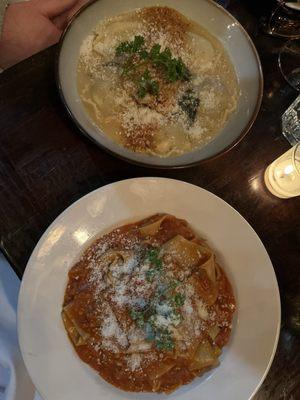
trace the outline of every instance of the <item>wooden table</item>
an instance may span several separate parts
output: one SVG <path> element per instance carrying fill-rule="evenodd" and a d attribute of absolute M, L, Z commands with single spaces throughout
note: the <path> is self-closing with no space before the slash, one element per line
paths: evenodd
<path fill-rule="evenodd" d="M 105 152 L 81 135 L 67 115 L 59 98 L 55 82 L 54 70 L 55 46 L 2 73 L 0 77 L 0 226 L 1 248 L 21 278 L 28 259 L 39 238 L 51 222 L 67 207 L 77 199 L 94 189 L 109 183 L 128 178 L 143 176 L 162 176 L 186 181 L 202 187 L 218 195 L 238 210 L 257 232 L 264 244 L 272 260 L 279 284 L 282 303 L 282 328 L 277 352 L 269 374 L 256 396 L 255 400 L 300 400 L 300 342 L 295 321 L 298 314 L 298 329 L 300 322 L 300 250 L 300 198 L 281 200 L 272 196 L 264 187 L 263 174 L 267 165 L 290 147 L 281 133 L 281 115 L 298 94 L 283 80 L 277 65 L 277 54 L 284 41 L 262 34 L 259 29 L 257 17 L 253 11 L 250 1 L 231 1 L 229 9 L 250 33 L 261 57 L 265 79 L 264 99 L 258 118 L 248 135 L 231 151 L 216 159 L 188 169 L 164 171 L 134 166 L 113 157 Z"/>

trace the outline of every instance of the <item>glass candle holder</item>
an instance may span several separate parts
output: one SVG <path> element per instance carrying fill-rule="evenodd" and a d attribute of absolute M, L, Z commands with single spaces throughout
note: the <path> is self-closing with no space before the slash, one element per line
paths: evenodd
<path fill-rule="evenodd" d="M 264 177 L 266 186 L 271 193 L 276 196 L 285 199 L 293 197 L 300 195 L 300 142 L 271 163 L 266 170 Z"/>

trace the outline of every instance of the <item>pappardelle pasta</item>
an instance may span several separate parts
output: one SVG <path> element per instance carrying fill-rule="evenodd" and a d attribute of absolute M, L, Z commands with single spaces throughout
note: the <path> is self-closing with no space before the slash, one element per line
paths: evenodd
<path fill-rule="evenodd" d="M 101 237 L 91 244 L 78 261 L 70 270 L 63 304 L 62 317 L 66 330 L 78 356 L 97 371 L 104 379 L 115 386 L 127 391 L 142 392 L 171 392 L 180 386 L 188 383 L 208 370 L 218 365 L 218 359 L 222 348 L 229 340 L 236 303 L 231 286 L 222 268 L 217 264 L 215 254 L 205 241 L 197 236 L 186 221 L 167 214 L 157 214 L 148 218 L 116 229 Z"/>
<path fill-rule="evenodd" d="M 172 157 L 192 151 L 209 143 L 223 128 L 232 114 L 236 110 L 239 94 L 239 87 L 234 68 L 226 50 L 219 40 L 203 27 L 190 20 L 174 9 L 166 7 L 146 7 L 101 20 L 83 42 L 81 46 L 77 72 L 78 93 L 86 111 L 93 122 L 107 135 L 117 143 L 135 152 L 148 154 L 161 157 Z"/>

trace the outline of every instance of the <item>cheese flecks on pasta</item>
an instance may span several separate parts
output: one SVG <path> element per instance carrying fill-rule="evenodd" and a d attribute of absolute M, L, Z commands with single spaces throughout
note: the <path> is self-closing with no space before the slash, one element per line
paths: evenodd
<path fill-rule="evenodd" d="M 96 240 L 83 254 L 78 262 L 71 268 L 63 305 L 62 316 L 65 327 L 79 357 L 98 371 L 103 378 L 114 385 L 128 391 L 169 392 L 201 375 L 205 371 L 217 365 L 221 349 L 229 340 L 232 319 L 235 308 L 235 301 L 230 284 L 221 268 L 216 262 L 214 253 L 204 240 L 198 238 L 186 222 L 167 214 L 158 214 L 141 221 L 118 228 Z"/>
<path fill-rule="evenodd" d="M 233 66 L 224 48 L 219 41 L 202 27 L 186 18 L 176 10 L 166 7 L 151 7 L 140 9 L 103 20 L 98 25 L 82 43 L 78 66 L 78 76 L 77 83 L 80 96 L 86 110 L 96 125 L 114 140 L 134 151 L 165 157 L 179 155 L 204 145 L 214 138 L 223 127 L 236 107 L 238 96 L 238 85 Z M 142 38 L 145 51 L 151 53 L 152 46 L 158 46 L 160 52 L 170 51 L 171 58 L 183 61 L 174 68 L 187 68 L 188 74 L 185 79 L 170 81 L 164 76 L 161 69 L 131 55 L 130 73 L 128 73 L 128 57 L 116 54 L 116 49 L 123 43 L 133 43 L 136 37 Z M 150 74 L 155 84 L 152 88 L 142 87 L 145 92 L 139 98 L 136 88 L 145 72 Z"/>

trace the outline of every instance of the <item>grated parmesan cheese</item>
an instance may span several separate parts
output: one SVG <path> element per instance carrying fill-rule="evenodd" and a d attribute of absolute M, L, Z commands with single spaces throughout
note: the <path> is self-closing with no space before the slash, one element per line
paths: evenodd
<path fill-rule="evenodd" d="M 138 265 L 138 261 L 137 257 L 133 255 L 133 256 L 129 258 L 126 262 L 121 264 L 122 265 L 114 265 L 110 268 L 113 276 L 118 278 L 119 277 L 123 274 L 127 275 L 132 273 L 132 272 L 137 265 Z"/>
<path fill-rule="evenodd" d="M 236 107 L 238 94 L 236 77 L 228 57 L 221 44 L 212 36 L 202 28 L 192 24 L 168 22 L 168 17 L 164 19 L 149 17 L 145 8 L 103 20 L 82 43 L 78 67 L 78 86 L 81 99 L 95 124 L 119 143 L 137 152 L 142 152 L 163 157 L 185 153 L 209 142 L 222 127 Z M 142 99 L 138 99 L 135 81 L 139 80 L 144 69 L 140 62 L 137 66 L 137 76 L 133 78 L 123 72 L 124 60 L 120 55 L 116 55 L 116 49 L 121 42 L 133 42 L 135 36 L 142 36 L 145 41 L 145 47 L 149 51 L 155 43 L 160 46 L 160 52 L 170 48 L 173 57 L 181 59 L 191 73 L 190 81 L 179 80 L 171 84 L 165 80 L 159 69 L 155 69 L 151 63 L 147 67 L 160 90 L 157 97 L 148 94 Z M 186 96 L 191 90 L 195 93 L 200 104 L 196 106 L 196 115 L 191 117 L 193 113 L 191 104 L 183 106 Z M 220 84 L 226 90 L 219 90 Z"/>
<path fill-rule="evenodd" d="M 108 339 L 109 338 L 114 338 L 120 346 L 124 348 L 128 345 L 128 341 L 127 337 L 120 327 L 119 323 L 118 323 L 115 315 L 112 310 L 108 307 L 108 312 L 105 317 L 103 321 L 101 332 L 101 334 L 104 338 Z M 108 345 L 109 341 L 107 341 Z"/>
<path fill-rule="evenodd" d="M 127 364 L 129 368 L 131 371 L 135 371 L 135 370 L 139 369 L 142 361 L 142 358 L 140 354 L 136 353 L 137 354 L 133 354 L 127 358 Z"/>
<path fill-rule="evenodd" d="M 192 304 L 189 298 L 187 298 L 184 303 L 183 308 L 184 313 L 185 313 L 190 316 L 193 312 L 193 309 Z"/>

